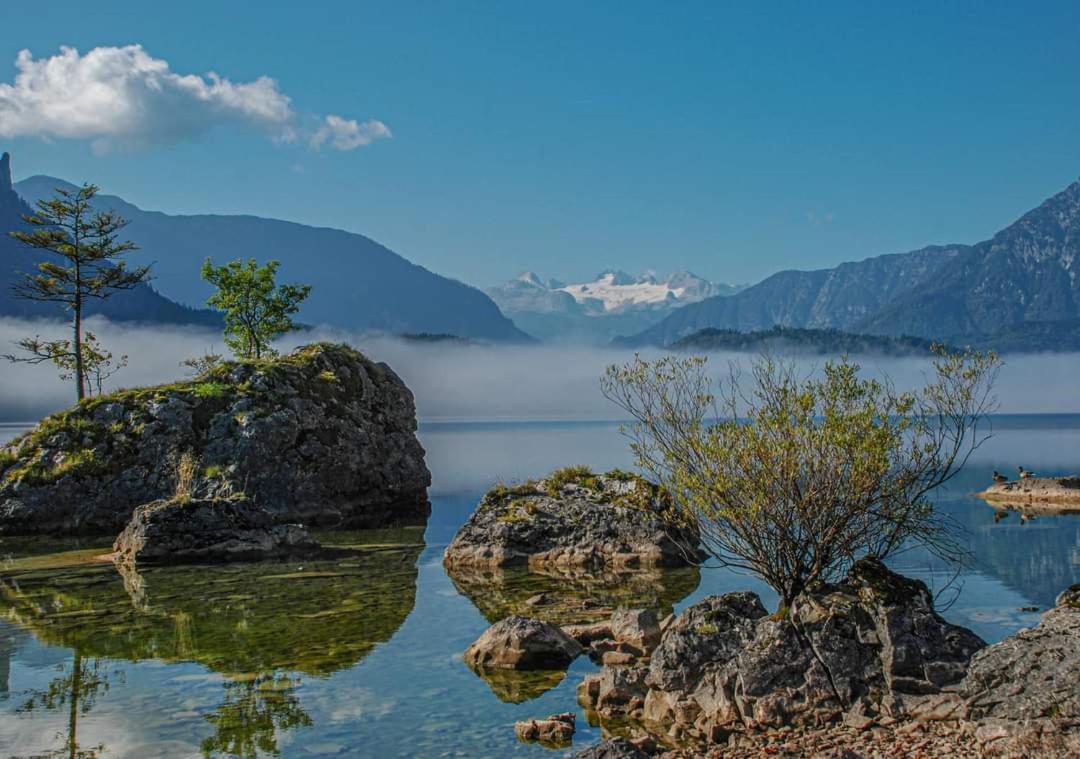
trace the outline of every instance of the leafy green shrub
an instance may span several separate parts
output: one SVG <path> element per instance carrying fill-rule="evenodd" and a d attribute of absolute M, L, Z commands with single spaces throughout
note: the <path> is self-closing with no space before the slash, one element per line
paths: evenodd
<path fill-rule="evenodd" d="M 636 420 L 626 428 L 638 465 L 671 496 L 675 512 L 697 526 L 705 548 L 723 565 L 756 573 L 777 591 L 784 607 L 811 585 L 836 578 L 857 559 L 868 554 L 883 559 L 905 546 L 918 545 L 947 560 L 960 560 L 965 554 L 945 518 L 936 514 L 929 493 L 951 479 L 988 435 L 979 425 L 995 405 L 991 391 L 1000 361 L 993 353 L 951 353 L 939 347 L 928 382 L 916 391 L 897 392 L 888 380 L 861 378 L 859 365 L 845 358 L 827 363 L 820 374 L 803 378 L 792 365 L 766 357 L 752 364 L 749 382 L 736 371 L 716 390 L 704 357 L 667 357 L 652 361 L 639 358 L 623 367 L 610 366 L 602 382 L 603 393 Z"/>

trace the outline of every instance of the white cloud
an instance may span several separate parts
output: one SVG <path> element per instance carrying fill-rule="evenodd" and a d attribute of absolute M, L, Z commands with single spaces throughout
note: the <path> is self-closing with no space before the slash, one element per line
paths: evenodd
<path fill-rule="evenodd" d="M 327 115 L 324 123 L 311 137 L 312 146 L 318 148 L 328 141 L 332 147 L 339 150 L 346 151 L 365 146 L 378 139 L 392 137 L 390 130 L 383 122 L 376 120 L 371 120 L 360 123 L 352 119 L 345 119 L 336 115 Z"/>
<path fill-rule="evenodd" d="M 350 150 L 391 134 L 386 126 L 379 121 L 358 122 L 331 115 L 324 119 L 298 114 L 275 80 L 265 75 L 249 82 L 234 82 L 213 72 L 204 75 L 174 73 L 167 61 L 150 56 L 139 44 L 120 47 L 97 47 L 82 55 L 73 47 L 64 47 L 52 57 L 35 59 L 28 49 L 17 54 L 15 83 L 0 83 L 0 137 L 31 137 L 90 140 L 97 150 L 147 147 L 195 139 L 219 125 L 259 131 L 280 142 L 292 142 L 302 137 L 316 147 L 328 141 L 338 150 Z M 323 125 L 313 130 L 305 125 L 316 121 Z"/>

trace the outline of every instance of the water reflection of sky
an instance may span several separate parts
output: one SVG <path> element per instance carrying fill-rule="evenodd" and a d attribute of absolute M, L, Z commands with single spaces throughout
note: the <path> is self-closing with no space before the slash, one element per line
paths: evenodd
<path fill-rule="evenodd" d="M 586 659 L 577 661 L 564 681 L 533 700 L 521 704 L 505 703 L 461 663 L 460 654 L 488 624 L 474 603 L 460 592 L 442 569 L 440 553 L 482 493 L 495 479 L 520 480 L 566 464 L 583 463 L 601 469 L 631 464 L 616 425 L 552 423 L 508 424 L 427 423 L 420 430 L 433 474 L 433 512 L 416 565 L 415 599 L 363 657 L 324 674 L 299 674 L 287 692 L 313 725 L 271 728 L 278 750 L 285 756 L 370 756 L 374 757 L 554 755 L 548 750 L 520 744 L 512 737 L 514 720 L 576 708 L 574 690 L 582 674 L 594 668 Z M 995 523 L 993 509 L 969 495 L 988 484 L 991 469 L 1012 473 L 1019 464 L 1047 475 L 1080 471 L 1080 416 L 998 417 L 995 437 L 976 453 L 966 470 L 940 498 L 940 504 L 960 525 L 976 560 L 959 578 L 959 591 L 945 615 L 992 641 L 1037 621 L 1037 614 L 1019 610 L 1033 605 L 1044 609 L 1064 586 L 1080 579 L 1080 518 L 1041 516 L 1022 524 L 1015 513 Z M 170 661 L 166 657 L 130 661 L 106 657 L 99 663 L 110 685 L 78 720 L 78 740 L 84 750 L 104 743 L 106 756 L 200 756 L 236 673 L 214 672 L 202 663 Z M 0 680 L 7 680 L 7 693 L 0 689 L 0 744 L 9 755 L 25 755 L 63 747 L 69 718 L 66 707 L 18 714 L 30 694 L 43 689 L 72 665 L 72 648 L 47 644 L 12 621 L 0 622 Z M 681 608 L 709 594 L 749 588 L 759 592 L 768 606 L 775 597 L 755 579 L 706 568 L 696 589 L 676 605 Z M 923 578 L 937 591 L 951 576 L 915 551 L 894 561 L 897 569 Z M 579 745 L 598 737 L 579 714 Z M 101 631 L 102 635 L 124 636 L 125 629 Z M 203 631 L 197 624 L 192 631 L 197 646 Z M 297 624 L 320 625 L 318 617 Z M 328 608 L 340 599 L 326 598 Z"/>

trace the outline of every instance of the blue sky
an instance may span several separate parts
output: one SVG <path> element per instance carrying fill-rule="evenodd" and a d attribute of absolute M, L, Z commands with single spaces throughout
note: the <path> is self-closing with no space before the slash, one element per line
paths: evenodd
<path fill-rule="evenodd" d="M 5 3 L 0 10 L 0 85 L 15 83 L 17 53 L 27 47 L 38 61 L 73 45 L 84 55 L 96 47 L 137 44 L 178 75 L 217 73 L 237 84 L 272 76 L 294 112 L 298 136 L 283 142 L 281 134 L 181 107 L 149 121 L 154 133 L 93 148 L 91 138 L 67 138 L 37 134 L 33 115 L 6 136 L 0 109 L 0 148 L 13 152 L 16 178 L 39 173 L 92 182 L 145 208 L 176 212 L 252 213 L 363 232 L 427 268 L 486 287 L 526 269 L 567 280 L 588 276 L 603 268 L 687 270 L 721 281 L 754 281 L 782 268 L 815 268 L 931 243 L 978 242 L 1080 176 L 1080 3 L 634 3 L 314 2 L 304 3 L 164 2 L 54 2 L 33 7 Z M 362 124 L 377 119 L 393 134 L 347 151 L 311 141 L 328 113 Z"/>

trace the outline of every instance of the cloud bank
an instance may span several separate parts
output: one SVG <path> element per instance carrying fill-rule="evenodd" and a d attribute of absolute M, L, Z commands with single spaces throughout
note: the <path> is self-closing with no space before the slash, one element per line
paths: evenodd
<path fill-rule="evenodd" d="M 599 379 L 607 365 L 632 360 L 634 351 L 560 346 L 508 346 L 419 344 L 320 326 L 312 331 L 289 335 L 279 346 L 285 351 L 301 343 L 328 340 L 353 344 L 374 359 L 388 362 L 413 391 L 421 420 L 610 420 L 618 418 L 621 412 L 601 395 Z M 171 381 L 185 374 L 178 362 L 214 349 L 224 351 L 220 333 L 189 327 L 152 327 L 108 322 L 100 317 L 90 317 L 87 325 L 115 355 L 128 354 L 130 365 L 110 381 L 111 388 Z M 1080 369 L 1080 353 L 1007 357 L 995 389 L 1002 413 L 1047 413 L 1080 412 L 1074 381 Z M 27 421 L 72 403 L 73 389 L 58 379 L 52 367 L 0 364 L 0 421 Z M 922 384 L 930 368 L 926 360 L 859 357 L 866 374 L 890 377 L 901 390 Z M 0 354 L 13 350 L 13 342 L 30 334 L 49 339 L 68 335 L 69 325 L 58 322 L 0 318 Z M 717 377 L 727 377 L 729 360 L 745 364 L 752 356 L 733 354 L 712 354 L 709 365 Z M 824 359 L 798 360 L 805 372 L 820 367 Z"/>
<path fill-rule="evenodd" d="M 74 47 L 62 47 L 57 55 L 35 59 L 29 49 L 18 52 L 14 84 L 0 82 L 0 138 L 30 137 L 88 140 L 99 153 L 118 148 L 139 149 L 193 140 L 218 127 L 231 127 L 257 132 L 283 143 L 305 142 L 315 149 L 326 145 L 346 152 L 392 136 L 388 127 L 377 119 L 361 122 L 336 115 L 319 116 L 298 113 L 275 80 L 265 75 L 248 82 L 234 82 L 211 71 L 206 75 L 174 73 L 167 61 L 150 56 L 139 44 L 120 47 L 97 47 L 82 55 Z"/>

